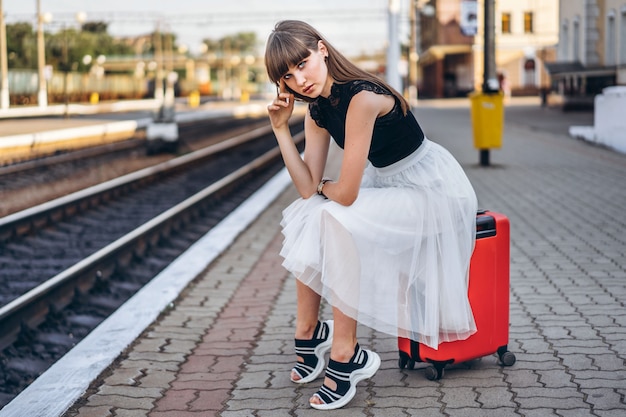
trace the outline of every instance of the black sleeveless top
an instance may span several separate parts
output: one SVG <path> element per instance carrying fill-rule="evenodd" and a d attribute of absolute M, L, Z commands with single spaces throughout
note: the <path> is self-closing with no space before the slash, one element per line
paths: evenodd
<path fill-rule="evenodd" d="M 394 107 L 390 112 L 376 119 L 368 159 L 376 167 L 382 167 L 390 165 L 413 153 L 423 142 L 424 134 L 413 114 L 409 111 L 404 115 L 398 99 L 396 97 Z M 309 110 L 312 118 L 318 126 L 329 131 L 336 143 L 343 149 L 345 141 L 345 124 L 348 107 L 352 97 L 363 90 L 373 92 L 377 94 L 392 95 L 390 91 L 372 82 L 363 80 L 356 80 L 341 84 L 334 83 L 331 87 L 331 93 L 328 98 L 320 97 L 309 104 Z"/>

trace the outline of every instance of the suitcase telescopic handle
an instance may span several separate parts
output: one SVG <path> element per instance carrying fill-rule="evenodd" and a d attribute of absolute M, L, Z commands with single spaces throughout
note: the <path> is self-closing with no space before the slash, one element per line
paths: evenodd
<path fill-rule="evenodd" d="M 476 239 L 478 239 L 495 236 L 497 234 L 496 225 L 496 221 L 494 217 L 490 215 L 486 214 L 488 210 L 480 210 L 477 212 L 476 223 Z"/>

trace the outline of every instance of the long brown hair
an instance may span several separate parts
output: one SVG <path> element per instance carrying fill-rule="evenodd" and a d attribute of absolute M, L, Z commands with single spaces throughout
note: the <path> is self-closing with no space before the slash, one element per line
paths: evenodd
<path fill-rule="evenodd" d="M 398 92 L 378 77 L 359 68 L 337 50 L 315 29 L 305 22 L 294 20 L 286 20 L 277 23 L 273 31 L 268 38 L 265 54 L 265 63 L 267 72 L 271 81 L 278 85 L 282 76 L 288 72 L 290 67 L 296 65 L 309 56 L 311 52 L 318 50 L 318 42 L 321 40 L 327 48 L 328 54 L 326 61 L 329 75 L 338 83 L 343 83 L 355 80 L 364 80 L 372 82 L 392 92 L 401 105 L 404 113 L 408 111 L 409 106 L 405 98 Z M 287 87 L 294 96 L 305 101 L 310 102 L 315 99 L 298 94 Z"/>

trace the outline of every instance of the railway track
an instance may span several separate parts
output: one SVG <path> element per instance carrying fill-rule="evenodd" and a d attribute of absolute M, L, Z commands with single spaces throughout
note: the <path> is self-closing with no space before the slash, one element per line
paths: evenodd
<path fill-rule="evenodd" d="M 65 194 L 156 164 L 175 157 L 174 153 L 147 154 L 144 133 L 141 129 L 132 139 L 94 147 L 71 151 L 60 149 L 55 154 L 24 161 L 19 161 L 9 165 L 0 166 L 0 189 L 3 197 L 0 201 L 0 217 L 22 210 L 30 206 L 39 204 Z M 213 144 L 232 136 L 267 124 L 267 117 L 221 117 L 179 124 L 180 140 L 179 153 L 187 153 Z"/>
<path fill-rule="evenodd" d="M 31 208 L 0 218 L 0 284 L 4 289 L 0 297 L 0 407 L 6 404 L 174 259 L 283 167 L 270 127 L 266 125 L 215 143 L 209 146 Z M 300 121 L 291 128 L 299 141 L 303 140 L 302 127 Z"/>

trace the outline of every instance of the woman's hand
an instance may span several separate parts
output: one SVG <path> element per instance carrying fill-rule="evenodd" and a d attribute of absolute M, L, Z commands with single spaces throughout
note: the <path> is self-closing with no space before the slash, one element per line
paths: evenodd
<path fill-rule="evenodd" d="M 280 129 L 288 126 L 288 122 L 294 107 L 294 96 L 286 91 L 285 85 L 283 80 L 280 80 L 279 91 L 276 98 L 267 106 L 271 125 L 274 130 Z"/>

